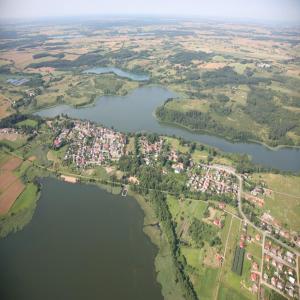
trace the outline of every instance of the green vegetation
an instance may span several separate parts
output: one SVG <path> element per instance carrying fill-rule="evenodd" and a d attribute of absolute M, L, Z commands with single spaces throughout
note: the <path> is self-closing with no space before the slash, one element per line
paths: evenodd
<path fill-rule="evenodd" d="M 34 213 L 37 204 L 38 196 L 38 188 L 36 184 L 31 183 L 27 184 L 25 189 L 18 198 L 11 209 L 6 215 L 0 216 L 0 238 L 7 236 L 9 233 L 19 231 L 30 222 Z"/>
<path fill-rule="evenodd" d="M 173 64 L 191 65 L 193 60 L 199 60 L 206 61 L 215 55 L 212 53 L 208 53 L 201 51 L 187 51 L 181 50 L 181 51 L 170 57 L 169 58 L 170 62 L 175 63 Z"/>
<path fill-rule="evenodd" d="M 0 128 L 11 127 L 21 131 L 25 138 L 14 141 L 1 141 L 0 145 L 20 156 L 33 161 L 26 161 L 14 172 L 27 186 L 7 215 L 0 217 L 0 237 L 19 229 L 29 222 L 35 209 L 39 188 L 34 179 L 51 172 L 59 177 L 61 172 L 71 173 L 81 177 L 82 182 L 100 184 L 110 180 L 110 191 L 119 193 L 121 184 L 127 184 L 129 175 L 136 177 L 141 184 L 132 188 L 146 199 L 141 200 L 146 216 L 144 229 L 159 248 L 155 263 L 164 296 L 168 299 L 255 299 L 256 295 L 251 294 L 243 285 L 249 286 L 250 260 L 243 261 L 241 251 L 237 246 L 241 233 L 241 220 L 237 218 L 237 201 L 231 197 L 191 191 L 186 185 L 188 176 L 186 172 L 175 174 L 167 155 L 169 149 L 173 149 L 179 157 L 178 161 L 191 171 L 196 171 L 188 165 L 191 157 L 195 163 L 217 163 L 232 166 L 242 173 L 251 173 L 253 184 L 264 181 L 267 187 L 275 191 L 269 196 L 264 195 L 265 204 L 262 209 L 243 200 L 243 209 L 250 220 L 257 224 L 262 213 L 269 212 L 284 228 L 299 231 L 299 177 L 267 173 L 252 174 L 263 170 L 258 166 L 254 166 L 247 155 L 225 154 L 206 146 L 171 137 L 164 137 L 165 143 L 158 158 L 147 165 L 143 161 L 139 140 L 142 135 L 128 135 L 127 153 L 117 162 L 113 162 L 108 170 L 102 167 L 81 170 L 73 163 L 64 162 L 67 145 L 56 151 L 52 149 L 53 133 L 39 117 L 19 113 L 35 111 L 43 107 L 64 103 L 78 107 L 92 104 L 99 95 L 124 95 L 143 84 L 110 74 L 83 74 L 83 70 L 96 66 L 114 66 L 133 72 L 150 74 L 150 84 L 158 84 L 168 87 L 180 97 L 176 99 L 170 99 L 155 111 L 159 120 L 184 127 L 189 130 L 218 135 L 231 140 L 245 141 L 256 140 L 271 146 L 284 145 L 300 145 L 299 100 L 300 91 L 298 47 L 298 29 L 276 29 L 254 26 L 250 29 L 245 25 L 227 24 L 225 36 L 223 25 L 208 24 L 204 27 L 192 22 L 180 22 L 161 26 L 145 22 L 141 27 L 125 22 L 104 28 L 102 24 L 93 24 L 94 31 L 84 24 L 74 25 L 73 32 L 85 32 L 85 39 L 63 40 L 48 35 L 49 29 L 47 25 L 38 29 L 41 34 L 36 34 L 36 27 L 28 28 L 25 38 L 19 39 L 24 30 L 16 26 L 12 35 L 1 44 L 0 80 L 1 90 L 1 104 L 8 105 L 11 116 L 0 121 Z M 252 254 L 254 260 L 260 264 L 262 245 L 252 242 L 246 245 L 246 251 Z M 24 85 L 16 86 L 6 81 L 11 78 L 27 78 L 31 80 Z M 268 299 L 281 299 L 265 287 L 264 297 Z M 214 218 L 221 218 L 224 223 L 223 229 L 213 225 Z M 226 212 L 219 210 L 217 205 L 221 201 L 227 203 Z M 67 28 L 62 24 L 50 30 L 62 32 Z M 148 140 L 153 142 L 160 138 L 156 135 L 145 135 Z M 247 234 L 253 236 L 257 233 L 248 228 Z"/>
<path fill-rule="evenodd" d="M 299 232 L 300 228 L 300 222 L 298 217 L 300 213 L 299 201 L 300 189 L 300 181 L 299 176 L 284 175 L 280 174 L 264 173 L 255 173 L 252 180 L 257 183 L 261 182 L 265 183 L 267 187 L 273 191 L 270 196 L 265 197 L 265 204 L 262 211 L 271 212 L 272 216 L 281 223 L 283 227 Z"/>
<path fill-rule="evenodd" d="M 195 219 L 194 219 L 189 229 L 189 233 L 196 244 L 200 248 L 204 246 L 204 242 L 209 242 L 211 246 L 218 244 L 222 243 L 221 242 L 220 238 L 216 236 L 216 232 L 215 228 L 211 225 L 209 225 L 199 220 Z"/>
<path fill-rule="evenodd" d="M 20 128 L 24 128 L 29 127 L 36 128 L 38 126 L 38 122 L 35 120 L 31 119 L 27 119 L 25 120 L 24 120 L 20 122 L 19 122 L 15 125 Z"/>
<path fill-rule="evenodd" d="M 229 138 L 235 140 L 244 141 L 257 138 L 251 132 L 241 131 L 232 127 L 226 127 L 221 124 L 214 119 L 211 114 L 199 111 L 193 110 L 186 112 L 182 112 L 168 109 L 168 102 L 164 102 L 166 103 L 156 109 L 156 115 L 161 121 L 169 123 L 174 123 L 185 127 L 188 129 L 203 132 L 211 132 L 217 135 L 221 135 Z"/>
<path fill-rule="evenodd" d="M 244 248 L 240 248 L 238 245 L 235 250 L 235 252 L 232 267 L 232 271 L 239 275 L 240 277 L 242 274 L 243 266 L 245 250 Z"/>
<path fill-rule="evenodd" d="M 161 193 L 155 191 L 150 193 L 150 202 L 154 209 L 156 216 L 163 226 L 164 230 L 172 252 L 172 257 L 173 263 L 175 267 L 176 276 L 176 280 L 182 288 L 183 293 L 186 299 L 198 299 L 189 278 L 184 270 L 184 261 L 179 248 L 172 220 L 171 215 L 167 206 L 165 196 Z"/>

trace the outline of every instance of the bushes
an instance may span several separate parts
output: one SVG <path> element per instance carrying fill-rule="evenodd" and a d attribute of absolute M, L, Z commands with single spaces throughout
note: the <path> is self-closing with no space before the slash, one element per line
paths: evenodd
<path fill-rule="evenodd" d="M 192 130 L 201 131 L 208 131 L 218 135 L 228 137 L 234 140 L 246 141 L 250 139 L 258 139 L 255 135 L 250 132 L 240 131 L 232 127 L 226 127 L 219 123 L 211 117 L 210 113 L 201 112 L 192 110 L 187 112 L 176 111 L 167 108 L 166 103 L 156 109 L 156 116 L 162 121 L 166 122 L 179 124 L 189 128 Z M 222 108 L 216 108 L 218 106 L 213 106 L 217 109 L 219 114 L 228 115 L 232 109 L 226 107 Z"/>
<path fill-rule="evenodd" d="M 205 241 L 211 243 L 216 244 L 219 242 L 216 235 L 217 233 L 216 229 L 211 225 L 205 223 L 199 220 L 194 218 L 194 219 L 189 229 L 189 233 L 196 244 L 199 248 L 203 247 Z"/>
<path fill-rule="evenodd" d="M 262 83 L 271 84 L 271 80 L 265 78 L 259 77 L 249 77 L 245 75 L 237 74 L 239 73 L 235 72 L 233 68 L 228 66 L 218 70 L 208 71 L 203 74 L 202 78 L 204 82 L 203 84 L 206 88 L 219 86 L 223 86 L 228 84 L 235 85 L 247 84 L 248 85 L 259 85 L 257 84 L 264 82 Z"/>
<path fill-rule="evenodd" d="M 249 93 L 247 99 L 247 106 L 244 107 L 244 112 L 251 116 L 256 122 L 262 124 L 266 124 L 270 128 L 269 135 L 269 139 L 275 141 L 279 141 L 287 143 L 291 142 L 285 137 L 286 133 L 294 128 L 299 125 L 298 118 L 296 114 L 292 112 L 282 108 L 275 104 L 273 100 L 274 96 L 274 92 L 270 90 L 252 89 Z"/>
<path fill-rule="evenodd" d="M 41 52 L 43 53 L 39 53 L 32 55 L 33 59 L 37 59 L 46 57 L 50 57 L 63 58 L 65 56 L 64 53 L 53 54 L 46 52 Z"/>
<path fill-rule="evenodd" d="M 178 246 L 178 242 L 175 231 L 171 215 L 169 211 L 165 195 L 162 192 L 152 191 L 149 198 L 156 215 L 158 219 L 162 224 L 170 246 L 172 253 L 172 258 L 175 268 L 175 274 L 176 280 L 180 285 L 186 300 L 197 300 L 197 296 L 193 288 L 193 286 L 189 278 L 184 269 L 185 265 L 185 261 L 180 252 L 180 248 Z"/>
<path fill-rule="evenodd" d="M 180 51 L 174 55 L 169 57 L 169 61 L 172 63 L 177 64 L 188 65 L 192 64 L 192 61 L 195 60 L 200 60 L 207 61 L 212 57 L 215 55 L 212 53 L 208 53 L 201 51 Z"/>

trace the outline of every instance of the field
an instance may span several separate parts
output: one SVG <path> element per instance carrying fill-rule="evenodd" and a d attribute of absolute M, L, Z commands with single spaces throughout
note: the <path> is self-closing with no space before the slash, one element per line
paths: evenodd
<path fill-rule="evenodd" d="M 6 214 L 10 209 L 14 203 L 25 187 L 19 178 L 15 175 L 13 173 L 14 170 L 19 167 L 22 162 L 20 159 L 13 157 L 7 156 L 2 159 L 0 169 L 1 174 L 0 177 L 0 214 Z"/>
<path fill-rule="evenodd" d="M 37 121 L 31 119 L 27 119 L 25 120 L 20 122 L 16 124 L 19 127 L 25 126 L 30 127 L 36 128 L 37 126 Z"/>
<path fill-rule="evenodd" d="M 118 23 L 112 28 L 91 30 L 89 23 L 73 24 L 72 32 L 74 36 L 67 39 L 58 38 L 56 34 L 71 30 L 67 25 L 50 24 L 37 28 L 35 26 L 24 28 L 7 26 L 5 30 L 21 31 L 25 43 L 15 38 L 1 40 L 0 63 L 1 72 L 0 81 L 2 87 L 0 102 L 0 118 L 15 111 L 9 108 L 11 102 L 22 112 L 31 112 L 43 107 L 64 103 L 75 106 L 92 104 L 98 96 L 109 94 L 123 95 L 143 84 L 157 84 L 165 86 L 178 94 L 178 99 L 168 102 L 166 109 L 175 113 L 192 114 L 197 112 L 208 118 L 204 125 L 190 120 L 183 122 L 181 118 L 158 116 L 163 120 L 179 124 L 194 130 L 203 130 L 208 133 L 220 135 L 235 140 L 258 140 L 272 146 L 281 144 L 298 145 L 300 141 L 299 113 L 300 79 L 298 32 L 295 28 L 277 28 L 276 32 L 271 27 L 261 25 L 217 23 L 211 24 L 197 20 L 189 22 L 179 19 L 176 25 L 159 19 L 157 23 L 153 22 L 139 24 L 137 33 L 135 23 Z M 112 66 L 136 73 L 145 73 L 151 76 L 149 82 L 141 83 L 109 74 L 96 75 L 81 73 L 86 69 L 98 66 Z M 267 91 L 273 98 L 268 100 L 270 104 L 265 107 L 260 94 L 255 96 L 256 105 L 251 105 L 251 95 Z M 8 83 L 7 79 L 26 78 L 28 82 L 19 86 Z M 283 114 L 288 115 L 289 123 L 280 121 Z M 277 113 L 271 115 L 268 108 Z M 76 35 L 86 33 L 79 39 Z"/>
<path fill-rule="evenodd" d="M 255 174 L 252 179 L 257 182 L 262 181 L 266 183 L 267 187 L 273 191 L 271 197 L 265 197 L 265 204 L 263 208 L 266 211 L 270 211 L 272 215 L 283 225 L 286 227 L 299 232 L 300 228 L 300 222 L 299 218 L 300 212 L 300 181 L 299 177 L 295 176 L 289 176 L 285 175 L 264 173 L 265 174 Z"/>
<path fill-rule="evenodd" d="M 300 99 L 299 28 L 274 28 L 262 25 L 219 22 L 209 23 L 199 20 L 179 20 L 175 22 L 160 20 L 138 23 L 118 20 L 111 26 L 101 26 L 97 23 L 74 23 L 71 28 L 66 24 L 50 24 L 26 26 L 5 25 L 2 32 L 21 34 L 23 39 L 13 37 L 0 39 L 0 119 L 14 113 L 32 113 L 42 108 L 64 104 L 77 107 L 93 104 L 100 95 L 124 95 L 139 87 L 161 85 L 173 91 L 178 96 L 169 99 L 154 112 L 159 120 L 179 125 L 190 130 L 220 136 L 231 140 L 244 142 L 256 140 L 270 146 L 285 145 L 300 146 Z M 203 201 L 181 197 L 168 196 L 167 200 L 180 250 L 179 257 L 199 299 L 241 299 L 254 300 L 258 296 L 250 290 L 256 285 L 251 279 L 254 263 L 261 265 L 262 246 L 255 229 L 249 226 L 246 231 L 235 207 L 227 206 L 225 211 L 219 208 L 219 203 L 210 199 Z M 0 237 L 21 228 L 30 221 L 36 206 L 38 187 L 33 183 L 35 178 L 49 170 L 58 173 L 63 172 L 100 179 L 122 178 L 125 173 L 118 170 L 117 163 L 107 166 L 91 167 L 81 171 L 73 162 L 68 165 L 62 163 L 68 145 L 56 151 L 52 149 L 53 133 L 47 126 L 31 119 L 17 123 L 17 129 L 37 129 L 39 135 L 27 141 L 25 134 L 1 134 L 0 140 L 25 161 L 0 152 Z M 255 174 L 252 179 L 256 183 L 263 181 L 272 192 L 271 196 L 265 198 L 264 212 L 270 212 L 284 227 L 300 232 L 300 178 L 295 176 L 272 174 Z M 164 296 L 169 300 L 183 299 L 177 284 L 171 250 L 164 232 L 147 202 L 135 195 L 146 214 L 144 230 L 159 248 L 155 263 Z M 186 155 L 190 154 L 195 163 L 203 162 L 230 165 L 235 163 L 226 156 L 198 143 L 195 150 L 193 145 L 172 137 L 163 137 L 171 148 Z M 90 68 L 112 66 L 137 74 L 147 74 L 151 78 L 147 81 L 140 82 L 112 74 L 87 74 L 82 72 Z M 175 174 L 170 172 L 170 181 L 176 189 L 186 178 L 187 174 Z M 131 135 L 126 150 L 128 154 L 135 151 L 134 139 Z M 68 38 L 56 37 L 67 32 L 74 36 Z M 239 260 L 245 251 L 243 263 Z M 116 187 L 113 192 L 119 193 L 120 189 Z M 34 165 L 46 168 L 37 169 Z"/>
<path fill-rule="evenodd" d="M 257 242 L 247 243 L 246 248 L 241 250 L 245 253 L 244 263 L 239 270 L 239 274 L 235 274 L 232 270 L 236 249 L 240 249 L 238 245 L 238 241 L 241 233 L 241 221 L 228 213 L 225 218 L 224 228 L 218 230 L 218 235 L 223 243 L 219 246 L 212 247 L 206 242 L 203 248 L 199 248 L 193 244 L 188 227 L 190 227 L 194 218 L 208 222 L 212 218 L 219 217 L 222 215 L 221 211 L 210 208 L 210 217 L 205 217 L 205 212 L 211 204 L 196 200 L 192 200 L 188 199 L 182 200 L 169 196 L 167 199 L 169 208 L 176 225 L 176 231 L 181 241 L 184 241 L 181 250 L 186 260 L 188 273 L 193 283 L 196 292 L 200 299 L 256 299 L 254 294 L 249 291 L 252 286 L 250 279 L 251 263 L 246 257 L 246 253 L 250 253 L 254 260 L 260 264 L 261 258 L 261 245 Z M 248 233 L 253 239 L 257 233 L 252 227 L 248 227 Z M 223 263 L 218 262 L 217 258 L 218 254 L 224 257 Z"/>
<path fill-rule="evenodd" d="M 241 276 L 243 268 L 243 266 L 245 250 L 237 246 L 235 250 L 235 252 L 232 267 L 232 271 L 238 275 Z"/>

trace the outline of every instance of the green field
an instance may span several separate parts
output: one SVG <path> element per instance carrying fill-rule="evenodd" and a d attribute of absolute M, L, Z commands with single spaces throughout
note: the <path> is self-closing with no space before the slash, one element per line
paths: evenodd
<path fill-rule="evenodd" d="M 268 188 L 274 191 L 271 197 L 267 197 L 265 200 L 265 204 L 263 210 L 271 212 L 272 216 L 280 222 L 283 226 L 296 231 L 300 232 L 300 221 L 299 217 L 300 213 L 300 177 L 296 176 L 281 175 L 279 174 L 263 173 L 265 174 L 256 174 L 252 177 L 254 181 L 262 181 L 266 183 Z"/>
<path fill-rule="evenodd" d="M 245 251 L 244 249 L 237 246 L 235 250 L 235 252 L 232 267 L 232 271 L 238 275 L 241 276 L 243 268 L 243 264 L 244 260 Z"/>
<path fill-rule="evenodd" d="M 38 123 L 36 120 L 28 119 L 25 120 L 20 122 L 19 121 L 16 125 L 18 126 L 16 127 L 21 127 L 23 126 L 35 128 L 37 127 Z"/>
<path fill-rule="evenodd" d="M 10 211 L 10 213 L 16 213 L 19 211 L 27 209 L 32 206 L 32 202 L 36 202 L 37 194 L 38 190 L 36 185 L 32 183 L 28 183 L 30 184 L 27 184 L 25 189 L 22 193 L 17 199 Z"/>

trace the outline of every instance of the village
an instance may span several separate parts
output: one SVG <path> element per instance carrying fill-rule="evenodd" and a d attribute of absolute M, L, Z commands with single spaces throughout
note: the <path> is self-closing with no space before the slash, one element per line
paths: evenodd
<path fill-rule="evenodd" d="M 270 285 L 280 293 L 288 296 L 292 298 L 299 299 L 299 291 L 298 278 L 297 261 L 296 263 L 297 258 L 296 254 L 293 253 L 270 239 L 266 239 L 263 249 L 263 276 L 262 281 L 269 285 Z"/>
<path fill-rule="evenodd" d="M 208 165 L 203 165 L 199 164 L 196 168 L 196 172 L 191 172 L 189 175 L 189 180 L 187 184 L 188 187 L 195 191 L 215 193 L 220 195 L 221 194 L 229 194 L 233 197 L 236 198 L 238 191 L 238 186 L 236 180 L 236 178 L 225 170 L 219 170 L 213 169 Z"/>
<path fill-rule="evenodd" d="M 93 165 L 103 165 L 112 161 L 118 161 L 123 154 L 126 142 L 126 139 L 124 135 L 113 130 L 92 124 L 89 122 L 74 121 L 71 128 L 62 128 L 56 137 L 53 142 L 53 148 L 58 149 L 65 144 L 68 144 L 68 148 L 63 159 L 67 162 L 73 163 L 79 168 L 84 168 Z"/>
<path fill-rule="evenodd" d="M 235 273 L 241 276 L 243 268 L 243 260 L 244 254 L 251 267 L 245 269 L 246 282 L 240 281 L 252 294 L 258 294 L 261 283 L 284 296 L 294 299 L 298 299 L 299 293 L 297 262 L 298 256 L 293 251 L 289 251 L 269 238 L 263 239 L 262 236 L 278 234 L 283 237 L 290 239 L 289 232 L 281 228 L 270 214 L 264 212 L 260 217 L 260 231 L 249 231 L 248 220 L 241 221 L 241 231 L 237 240 L 235 258 L 232 267 Z M 137 145 L 140 157 L 145 164 L 153 166 L 160 164 L 161 155 L 165 155 L 168 162 L 168 167 L 161 168 L 163 173 L 185 174 L 186 185 L 191 191 L 231 198 L 237 202 L 239 198 L 239 190 L 238 177 L 234 175 L 233 171 L 229 168 L 201 163 L 195 163 L 192 159 L 173 149 L 167 147 L 164 139 L 158 136 L 154 138 L 146 135 L 140 135 L 137 139 Z M 128 138 L 125 134 L 87 122 L 77 120 L 67 123 L 47 123 L 55 133 L 55 138 L 53 142 L 53 148 L 57 150 L 67 144 L 64 158 L 65 163 L 73 164 L 78 168 L 86 168 L 92 166 L 108 166 L 117 162 L 124 155 L 128 154 Z M 212 215 L 207 218 L 207 222 L 222 231 L 228 214 L 227 205 L 223 201 L 216 204 L 210 203 L 207 209 Z M 243 194 L 244 199 L 259 208 L 264 206 L 266 197 L 273 193 L 265 186 L 256 185 Z M 139 185 L 139 178 L 130 176 L 128 182 L 135 185 Z M 218 253 L 216 257 L 221 268 L 224 260 L 224 255 Z M 259 255 L 253 255 L 255 247 L 262 250 Z M 235 261 L 238 265 L 234 265 Z"/>

